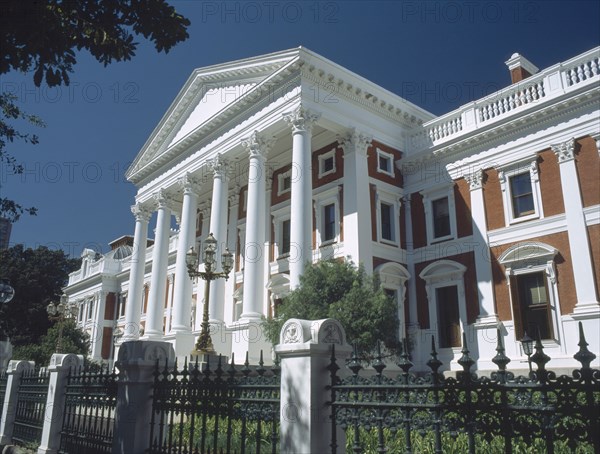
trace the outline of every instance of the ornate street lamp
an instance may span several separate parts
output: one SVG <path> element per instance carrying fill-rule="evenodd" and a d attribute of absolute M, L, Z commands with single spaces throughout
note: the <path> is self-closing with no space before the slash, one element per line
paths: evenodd
<path fill-rule="evenodd" d="M 210 335 L 209 312 L 210 281 L 222 278 L 228 279 L 230 272 L 233 267 L 233 254 L 226 248 L 222 255 L 221 260 L 222 272 L 215 272 L 216 264 L 215 257 L 218 243 L 211 232 L 205 242 L 205 246 L 203 254 L 204 264 L 204 271 L 198 271 L 198 254 L 192 246 L 186 256 L 186 262 L 190 278 L 199 277 L 205 281 L 205 290 L 202 322 L 201 327 L 201 332 L 198 338 L 192 355 L 207 354 L 214 354 L 215 352 Z"/>
<path fill-rule="evenodd" d="M 7 279 L 0 279 L 0 304 L 4 304 L 9 302 L 13 299 L 15 292 L 13 287 L 12 287 Z"/>
<path fill-rule="evenodd" d="M 47 306 L 48 318 L 52 321 L 58 321 L 59 325 L 59 330 L 56 348 L 56 353 L 62 353 L 62 339 L 65 320 L 73 318 L 77 315 L 78 309 L 76 304 L 70 303 L 69 304 L 67 295 L 63 294 L 60 299 L 60 303 L 52 302 Z"/>
<path fill-rule="evenodd" d="M 531 354 L 532 356 L 533 352 L 534 340 L 528 336 L 527 332 L 524 332 L 524 336 L 521 340 L 522 348 L 528 359 L 529 372 L 532 373 Z"/>

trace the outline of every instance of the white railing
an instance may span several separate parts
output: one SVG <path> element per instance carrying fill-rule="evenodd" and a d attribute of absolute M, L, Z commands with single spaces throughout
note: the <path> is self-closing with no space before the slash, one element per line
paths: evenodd
<path fill-rule="evenodd" d="M 454 140 L 464 135 L 471 133 L 481 127 L 485 127 L 501 120 L 524 113 L 542 103 L 579 88 L 582 84 L 600 81 L 600 47 L 591 50 L 562 63 L 557 64 L 520 82 L 457 109 L 444 115 L 423 124 L 422 130 L 418 132 L 409 138 L 408 145 L 413 153 Z"/>

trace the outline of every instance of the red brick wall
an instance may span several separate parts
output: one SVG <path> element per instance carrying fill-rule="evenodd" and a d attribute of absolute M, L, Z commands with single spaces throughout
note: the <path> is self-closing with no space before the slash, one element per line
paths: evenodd
<path fill-rule="evenodd" d="M 114 320 L 115 316 L 116 296 L 117 295 L 113 292 L 109 292 L 106 297 L 105 302 L 104 320 Z"/>
<path fill-rule="evenodd" d="M 544 215 L 545 217 L 565 213 L 559 166 L 556 156 L 552 150 L 548 149 L 539 153 L 538 162 L 540 185 Z"/>
<path fill-rule="evenodd" d="M 109 359 L 112 347 L 112 328 L 108 327 L 103 327 L 102 338 L 101 355 L 102 359 Z"/>
<path fill-rule="evenodd" d="M 427 245 L 425 213 L 424 208 L 423 199 L 420 193 L 411 193 L 411 211 L 413 235 L 413 244 L 415 249 L 422 247 Z"/>
<path fill-rule="evenodd" d="M 468 182 L 463 178 L 462 178 L 455 181 L 454 190 L 454 194 L 456 211 L 457 231 L 457 235 L 459 238 L 472 235 L 473 232 L 472 227 L 472 218 L 471 207 L 470 190 Z"/>
<path fill-rule="evenodd" d="M 370 183 L 369 187 L 370 191 L 371 219 L 372 241 L 377 241 L 377 221 L 376 198 L 376 185 Z"/>
<path fill-rule="evenodd" d="M 484 199 L 486 210 L 486 219 L 488 230 L 493 230 L 501 228 L 505 226 L 504 215 L 504 211 L 502 197 L 502 193 L 498 177 L 498 173 L 496 169 L 487 169 L 485 172 L 483 191 Z"/>
<path fill-rule="evenodd" d="M 600 287 L 600 225 L 596 224 L 587 228 L 588 232 L 588 236 L 591 248 L 591 252 L 595 278 L 596 288 L 597 294 Z"/>
<path fill-rule="evenodd" d="M 576 166 L 580 182 L 580 186 L 582 195 L 583 206 L 587 207 L 600 204 L 600 157 L 594 139 L 590 137 L 585 137 L 576 141 Z"/>

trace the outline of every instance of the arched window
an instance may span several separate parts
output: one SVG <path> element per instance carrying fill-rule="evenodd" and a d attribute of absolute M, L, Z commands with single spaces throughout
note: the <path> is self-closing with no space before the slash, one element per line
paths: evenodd
<path fill-rule="evenodd" d="M 559 306 L 555 267 L 555 260 L 558 250 L 551 246 L 540 242 L 522 242 L 510 247 L 499 257 L 499 261 L 505 268 L 505 272 L 509 289 L 516 340 L 522 339 L 525 333 L 536 339 L 538 334 L 542 340 L 558 340 L 558 334 Z"/>
<path fill-rule="evenodd" d="M 462 344 L 462 334 L 467 328 L 467 315 L 465 297 L 464 274 L 466 270 L 465 266 L 454 261 L 446 260 L 440 260 L 426 266 L 419 276 L 426 282 L 426 290 L 429 306 L 430 327 L 436 331 L 437 345 L 441 348 L 460 348 Z"/>
<path fill-rule="evenodd" d="M 406 287 L 405 283 L 410 277 L 408 271 L 400 264 L 393 262 L 388 262 L 381 265 L 375 269 L 375 273 L 378 275 L 380 284 L 384 289 L 397 303 L 399 326 L 399 339 L 404 339 L 406 336 L 406 312 L 405 307 Z"/>

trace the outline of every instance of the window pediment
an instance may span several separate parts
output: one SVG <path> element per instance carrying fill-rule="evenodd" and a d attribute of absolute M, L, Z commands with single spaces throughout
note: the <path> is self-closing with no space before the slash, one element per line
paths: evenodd
<path fill-rule="evenodd" d="M 500 263 L 508 267 L 515 267 L 513 266 L 524 262 L 529 263 L 544 263 L 553 260 L 558 253 L 557 249 L 544 243 L 538 242 L 523 242 L 509 247 L 498 259 Z"/>
<path fill-rule="evenodd" d="M 448 260 L 439 260 L 425 267 L 419 276 L 429 284 L 437 282 L 456 280 L 462 278 L 466 270 L 465 266 L 456 262 Z"/>

